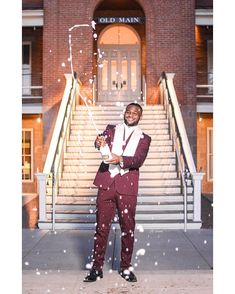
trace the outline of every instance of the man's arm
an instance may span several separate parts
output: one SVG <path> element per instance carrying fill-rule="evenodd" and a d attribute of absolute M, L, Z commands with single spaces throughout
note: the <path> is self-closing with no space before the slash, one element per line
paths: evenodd
<path fill-rule="evenodd" d="M 138 146 L 134 156 L 119 156 L 115 154 L 112 153 L 112 159 L 107 161 L 107 163 L 112 164 L 119 164 L 121 168 L 125 169 L 126 168 L 132 168 L 137 169 L 142 166 L 147 156 L 149 149 L 149 148 L 151 141 L 151 137 L 145 135 L 145 138 L 141 140 Z"/>

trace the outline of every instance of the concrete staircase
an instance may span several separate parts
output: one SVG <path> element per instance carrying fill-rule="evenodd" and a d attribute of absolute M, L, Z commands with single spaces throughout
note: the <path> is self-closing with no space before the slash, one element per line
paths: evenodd
<path fill-rule="evenodd" d="M 183 196 L 181 190 L 180 180 L 177 176 L 176 167 L 176 158 L 169 135 L 168 123 L 165 112 L 162 105 L 144 107 L 143 119 L 140 123 L 142 130 L 153 138 L 152 140 L 148 156 L 144 164 L 140 170 L 140 177 L 138 201 L 136 216 L 136 227 L 140 226 L 144 228 L 165 229 L 180 229 L 184 227 L 183 219 L 184 215 Z M 71 125 L 70 136 L 64 156 L 64 165 L 56 202 L 56 229 L 84 229 L 95 228 L 95 208 L 97 189 L 92 183 L 101 160 L 100 154 L 94 147 L 94 140 L 96 136 L 96 132 L 92 124 L 85 106 L 78 106 L 73 115 L 73 120 Z M 91 107 L 92 115 L 99 130 L 103 131 L 107 124 L 116 124 L 123 121 L 123 106 L 102 105 Z M 190 182 L 187 188 L 188 192 L 187 203 L 188 228 L 193 229 L 199 229 L 201 224 L 193 222 L 193 189 Z M 50 180 L 47 189 L 47 214 L 48 222 L 39 224 L 39 228 L 51 228 L 52 210 L 52 202 Z M 118 225 L 118 220 L 116 217 L 112 226 Z"/>

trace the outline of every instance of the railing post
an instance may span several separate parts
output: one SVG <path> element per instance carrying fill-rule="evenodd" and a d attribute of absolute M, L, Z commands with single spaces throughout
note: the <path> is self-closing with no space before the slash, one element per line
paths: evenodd
<path fill-rule="evenodd" d="M 206 173 L 198 172 L 194 172 L 196 173 L 192 173 L 192 176 L 194 188 L 194 212 L 193 221 L 198 222 L 202 221 L 201 220 L 201 185 L 202 179 L 205 174 Z"/>
<path fill-rule="evenodd" d="M 44 173 L 36 173 L 37 181 L 37 187 L 39 198 L 39 221 L 42 222 L 47 221 L 46 212 L 46 182 L 48 174 Z"/>

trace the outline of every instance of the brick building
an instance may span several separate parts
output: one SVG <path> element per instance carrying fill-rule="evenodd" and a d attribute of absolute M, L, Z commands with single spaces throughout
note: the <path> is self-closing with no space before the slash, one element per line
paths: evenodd
<path fill-rule="evenodd" d="M 205 173 L 202 182 L 202 193 L 213 194 L 213 29 L 212 17 L 213 5 L 212 0 L 125 0 L 121 1 L 107 0 L 87 0 L 75 1 L 39 0 L 35 1 L 23 0 L 22 15 L 22 103 L 23 107 L 22 122 L 22 183 L 23 198 L 27 208 L 29 221 L 28 226 L 34 226 L 42 206 L 52 205 L 50 201 L 43 204 L 38 200 L 39 183 L 37 183 L 36 173 L 43 173 L 55 132 L 59 110 L 62 106 L 62 97 L 64 97 L 69 74 L 76 72 L 79 81 L 80 93 L 85 96 L 91 106 L 122 103 L 137 101 L 146 106 L 162 104 L 159 86 L 159 81 L 163 72 L 174 74 L 174 88 L 196 169 Z M 40 223 L 46 223 L 50 217 L 50 210 L 43 213 L 47 216 Z M 77 106 L 85 104 L 81 99 L 77 99 Z"/>

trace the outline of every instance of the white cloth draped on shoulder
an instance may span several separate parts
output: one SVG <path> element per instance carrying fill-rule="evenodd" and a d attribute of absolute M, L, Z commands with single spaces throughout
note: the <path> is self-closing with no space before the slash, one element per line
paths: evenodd
<path fill-rule="evenodd" d="M 118 124 L 115 129 L 114 139 L 111 152 L 119 156 L 134 156 L 137 147 L 140 139 L 142 135 L 142 131 L 139 126 L 135 127 L 127 145 L 126 146 L 124 152 L 123 149 L 123 144 L 125 144 L 124 138 L 125 130 L 125 125 L 123 122 L 122 124 Z M 111 173 L 111 177 L 113 177 L 119 173 L 122 175 L 130 171 L 128 170 L 130 169 L 122 169 L 119 165 L 109 164 L 109 172 Z"/>

